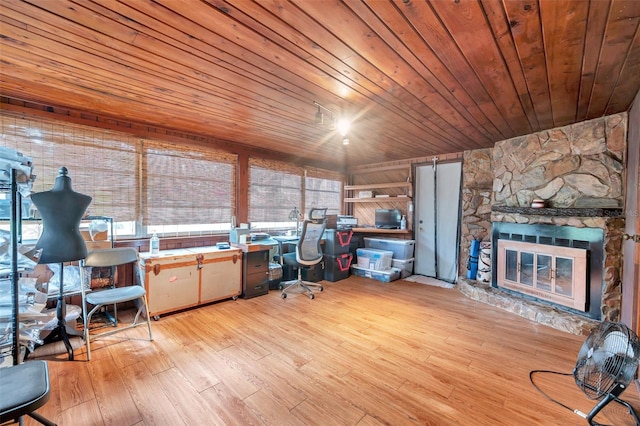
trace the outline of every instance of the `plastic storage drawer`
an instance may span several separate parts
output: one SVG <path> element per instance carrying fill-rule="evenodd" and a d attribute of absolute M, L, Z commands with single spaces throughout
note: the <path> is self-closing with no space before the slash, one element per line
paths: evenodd
<path fill-rule="evenodd" d="M 404 260 L 409 259 L 414 257 L 415 240 L 410 240 L 391 238 L 377 238 L 365 237 L 364 240 L 366 248 L 373 248 L 383 250 L 388 250 L 393 252 L 393 258 Z"/>
<path fill-rule="evenodd" d="M 325 254 L 334 255 L 348 253 L 350 250 L 350 245 L 353 234 L 353 230 L 346 230 L 326 229 L 324 233 L 324 245 L 323 250 Z"/>
<path fill-rule="evenodd" d="M 324 260 L 325 265 L 324 278 L 327 281 L 334 282 L 345 279 L 349 276 L 349 270 L 353 256 L 349 253 L 338 255 L 325 255 Z"/>
<path fill-rule="evenodd" d="M 353 265 L 352 264 L 351 269 L 352 275 L 361 276 L 361 277 L 370 278 L 382 282 L 391 282 L 400 279 L 400 269 L 396 268 L 392 268 L 384 271 L 380 271 L 363 268 Z"/>
<path fill-rule="evenodd" d="M 396 259 L 392 259 L 392 267 L 400 269 L 400 278 L 405 278 L 412 275 L 414 266 L 414 258 L 404 260 Z"/>
<path fill-rule="evenodd" d="M 375 270 L 386 270 L 392 267 L 391 266 L 393 253 L 392 251 L 368 248 L 359 248 L 357 251 L 357 265 L 363 268 Z"/>

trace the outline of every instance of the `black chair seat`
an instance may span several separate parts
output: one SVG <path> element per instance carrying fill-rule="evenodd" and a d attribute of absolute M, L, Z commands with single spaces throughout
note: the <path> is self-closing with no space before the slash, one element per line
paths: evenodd
<path fill-rule="evenodd" d="M 2 396 L 0 399 L 0 423 L 2 423 L 19 418 L 25 415 L 29 415 L 44 424 L 51 425 L 55 424 L 39 416 L 34 416 L 34 411 L 41 407 L 49 400 L 50 394 L 48 367 L 45 361 L 38 361 L 36 360 L 13 366 L 4 368 L 0 368 L 0 387 Z"/>

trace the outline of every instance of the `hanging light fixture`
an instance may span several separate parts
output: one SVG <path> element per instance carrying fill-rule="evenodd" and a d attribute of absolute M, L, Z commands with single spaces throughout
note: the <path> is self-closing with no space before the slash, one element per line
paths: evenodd
<path fill-rule="evenodd" d="M 321 113 L 320 105 L 318 105 L 317 111 L 315 115 L 315 124 L 322 125 L 324 121 L 324 116 L 322 112 Z"/>
<path fill-rule="evenodd" d="M 346 137 L 349 131 L 350 127 L 350 121 L 344 118 L 336 120 L 333 111 L 332 111 L 313 100 L 313 105 L 317 106 L 317 110 L 314 121 L 318 125 L 325 125 L 324 114 L 321 110 L 325 110 L 329 115 L 328 123 L 326 123 L 330 130 L 334 131 L 337 130 L 339 134 L 343 137 L 342 141 L 344 146 L 349 144 L 349 139 Z"/>

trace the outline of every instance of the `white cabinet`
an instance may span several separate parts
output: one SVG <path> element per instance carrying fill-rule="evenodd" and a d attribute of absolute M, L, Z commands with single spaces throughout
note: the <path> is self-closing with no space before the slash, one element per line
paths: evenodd
<path fill-rule="evenodd" d="M 242 288 L 242 253 L 240 249 L 233 248 L 227 249 L 220 249 L 212 246 L 162 251 L 158 254 L 141 253 L 138 270 L 147 292 L 150 315 L 155 316 L 227 298 L 234 298 L 241 294 Z"/>

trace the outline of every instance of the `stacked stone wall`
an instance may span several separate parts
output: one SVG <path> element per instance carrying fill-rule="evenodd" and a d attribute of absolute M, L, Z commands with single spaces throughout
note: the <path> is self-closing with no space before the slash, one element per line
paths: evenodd
<path fill-rule="evenodd" d="M 493 192 L 495 205 L 529 207 L 534 199 L 546 200 L 548 207 L 563 208 L 575 208 L 622 207 L 624 202 L 623 183 L 624 158 L 626 147 L 627 114 L 623 113 L 510 139 L 496 143 L 493 152 L 494 174 Z"/>
<path fill-rule="evenodd" d="M 466 276 L 471 242 L 474 240 L 491 241 L 491 217 L 493 174 L 493 149 L 483 149 L 464 152 L 463 159 L 462 208 L 461 235 L 461 243 L 459 259 L 460 263 L 459 268 L 461 275 Z"/>

